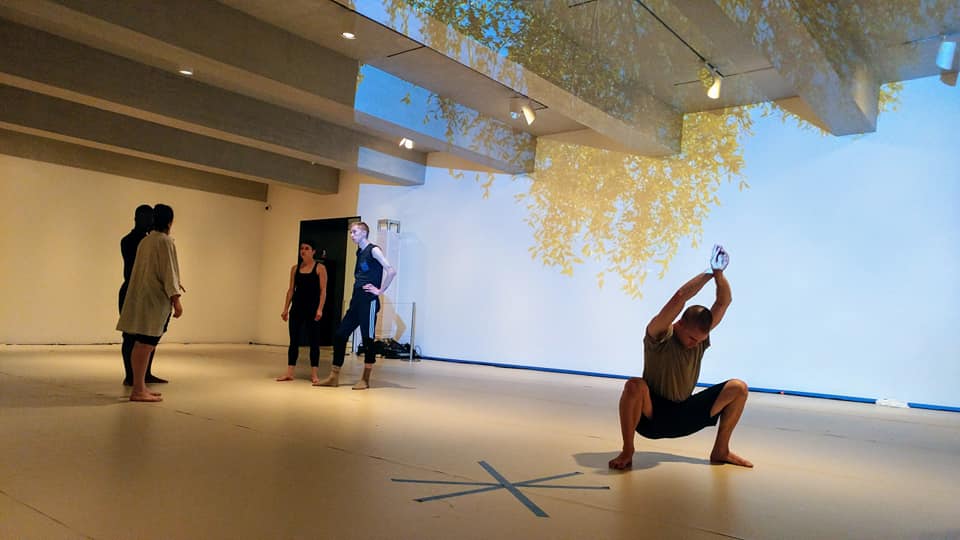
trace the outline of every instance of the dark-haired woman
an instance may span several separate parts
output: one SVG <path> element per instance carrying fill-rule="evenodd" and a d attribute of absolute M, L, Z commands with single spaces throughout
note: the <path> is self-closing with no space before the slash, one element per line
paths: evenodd
<path fill-rule="evenodd" d="M 173 208 L 163 204 L 157 204 L 154 208 L 154 219 L 151 232 L 139 244 L 126 295 L 122 308 L 117 330 L 133 335 L 135 341 L 132 353 L 133 387 L 129 401 L 153 402 L 162 400 L 159 393 L 152 392 L 146 387 L 145 376 L 149 360 L 161 337 L 165 332 L 171 315 L 177 319 L 183 312 L 180 297 L 184 290 L 180 282 L 180 275 L 175 245 L 169 234 L 173 223 Z"/>
<path fill-rule="evenodd" d="M 315 383 L 319 382 L 318 372 L 319 360 L 319 322 L 321 318 L 326 295 L 327 275 L 324 265 L 315 260 L 315 248 L 311 241 L 303 241 L 299 247 L 300 262 L 291 268 L 289 285 L 286 294 L 281 318 L 288 323 L 290 340 L 288 351 L 288 364 L 286 373 L 275 380 L 280 381 L 290 381 L 294 379 L 294 370 L 298 359 L 300 336 L 306 331 L 310 348 L 311 382 Z"/>

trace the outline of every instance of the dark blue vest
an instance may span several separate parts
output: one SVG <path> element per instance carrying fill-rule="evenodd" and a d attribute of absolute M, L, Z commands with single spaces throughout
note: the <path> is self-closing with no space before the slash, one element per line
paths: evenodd
<path fill-rule="evenodd" d="M 381 286 L 383 275 L 383 266 L 373 257 L 372 252 L 376 245 L 370 243 L 363 249 L 357 249 L 357 259 L 354 272 L 355 279 L 354 288 L 354 295 L 362 294 L 368 296 L 372 299 L 376 296 L 363 290 L 363 286 L 367 284 L 371 284 L 378 288 Z"/>

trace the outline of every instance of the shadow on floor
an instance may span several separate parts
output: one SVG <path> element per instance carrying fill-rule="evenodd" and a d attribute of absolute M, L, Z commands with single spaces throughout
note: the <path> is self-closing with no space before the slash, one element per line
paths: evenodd
<path fill-rule="evenodd" d="M 706 459 L 694 458 L 659 452 L 635 452 L 633 459 L 632 470 L 651 469 L 661 463 L 674 462 L 702 465 L 710 465 L 710 461 Z M 608 462 L 617 456 L 620 452 L 589 452 L 574 454 L 574 457 L 579 466 L 592 468 L 600 472 L 609 471 Z"/>
<path fill-rule="evenodd" d="M 26 377 L 0 372 L 0 408 L 38 408 L 61 407 L 81 407 L 110 405 L 128 401 L 129 389 L 125 388 L 117 393 L 96 392 L 85 383 L 61 378 L 44 378 L 30 379 Z"/>
<path fill-rule="evenodd" d="M 5 391 L 0 394 L 0 408 L 39 408 L 62 407 L 84 407 L 109 405 L 128 402 L 127 395 L 113 395 L 90 393 L 72 392 L 68 390 L 55 388 L 46 388 L 39 392 L 34 393 Z"/>
<path fill-rule="evenodd" d="M 378 378 L 375 375 L 372 379 L 370 389 L 387 388 L 392 388 L 408 390 L 414 390 L 416 387 L 402 385 Z M 337 389 L 348 388 L 352 387 L 355 382 L 359 381 L 359 376 L 344 376 L 342 375 Z M 278 384 L 290 384 L 290 385 L 306 383 L 310 384 L 309 376 L 303 376 L 297 375 L 294 381 L 286 381 L 278 382 Z M 321 380 L 326 376 L 321 372 Z M 275 376 L 270 377 L 275 380 Z"/>

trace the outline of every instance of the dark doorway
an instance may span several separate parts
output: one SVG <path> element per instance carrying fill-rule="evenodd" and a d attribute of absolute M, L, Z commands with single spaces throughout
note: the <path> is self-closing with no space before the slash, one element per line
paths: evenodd
<path fill-rule="evenodd" d="M 359 217 L 338 218 L 301 221 L 298 245 L 305 240 L 311 240 L 316 247 L 316 255 L 326 268 L 328 278 L 326 299 L 320 324 L 320 346 L 329 346 L 333 344 L 334 334 L 343 314 L 344 292 L 349 224 L 359 220 Z M 301 338 L 301 345 L 308 345 L 304 334 Z"/>

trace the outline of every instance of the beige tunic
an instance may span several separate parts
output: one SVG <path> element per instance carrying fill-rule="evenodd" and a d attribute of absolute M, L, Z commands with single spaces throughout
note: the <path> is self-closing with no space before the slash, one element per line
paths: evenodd
<path fill-rule="evenodd" d="M 644 365 L 643 378 L 651 390 L 662 397 L 675 402 L 684 401 L 691 395 L 698 380 L 702 358 L 706 349 L 710 346 L 709 337 L 693 348 L 687 349 L 673 336 L 672 324 L 662 339 L 658 341 L 646 334 L 644 341 Z"/>
<path fill-rule="evenodd" d="M 145 238 L 139 244 L 126 295 L 117 327 L 122 332 L 152 336 L 161 336 L 172 309 L 171 298 L 175 295 L 181 294 L 178 261 L 173 239 L 166 233 L 153 231 Z"/>

